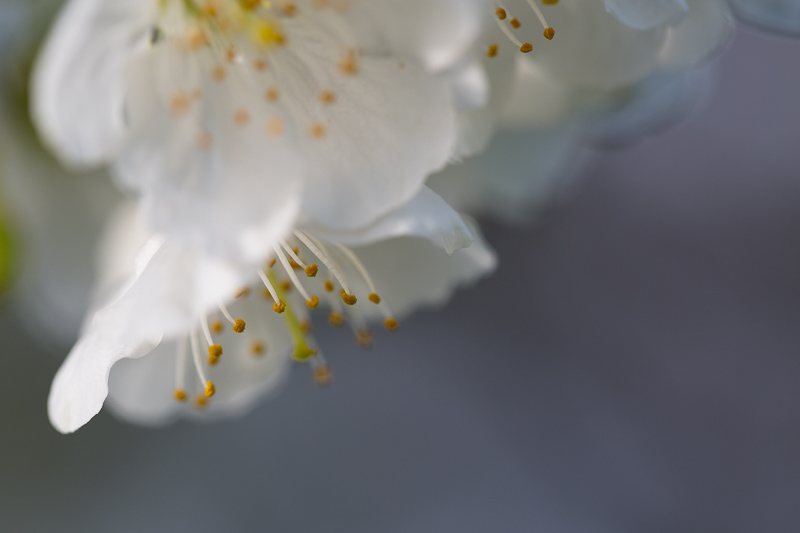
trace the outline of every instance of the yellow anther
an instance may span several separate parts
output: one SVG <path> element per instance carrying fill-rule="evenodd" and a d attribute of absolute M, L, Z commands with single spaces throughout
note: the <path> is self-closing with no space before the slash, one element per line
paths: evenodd
<path fill-rule="evenodd" d="M 519 29 L 522 25 L 518 18 L 512 18 L 509 22 L 510 25 L 515 29 Z"/>
<path fill-rule="evenodd" d="M 176 401 L 180 402 L 184 402 L 187 400 L 188 396 L 185 390 L 179 388 L 174 391 L 174 397 Z"/>
<path fill-rule="evenodd" d="M 246 328 L 246 322 L 242 319 L 236 319 L 232 325 L 232 329 L 235 333 L 240 334 L 244 332 Z"/>
<path fill-rule="evenodd" d="M 212 332 L 216 334 L 222 333 L 223 329 L 223 323 L 220 321 L 214 321 L 211 325 L 210 327 Z"/>
<path fill-rule="evenodd" d="M 504 8 L 500 7 L 499 6 L 496 10 L 496 15 L 499 20 L 505 20 L 508 16 L 507 12 Z"/>
<path fill-rule="evenodd" d="M 399 324 L 396 318 L 392 317 L 387 317 L 384 321 L 384 326 L 386 330 L 391 331 L 395 331 L 399 328 Z"/>
<path fill-rule="evenodd" d="M 546 28 L 545 29 L 543 35 L 548 40 L 553 40 L 555 36 L 556 33 L 554 28 L 550 27 Z"/>
<path fill-rule="evenodd" d="M 534 48 L 532 43 L 528 42 L 524 42 L 520 47 L 520 51 L 524 54 L 526 54 L 532 52 Z"/>
<path fill-rule="evenodd" d="M 323 386 L 327 386 L 331 384 L 333 380 L 333 373 L 327 365 L 320 365 L 315 367 L 313 371 L 314 380 L 318 385 Z"/>
<path fill-rule="evenodd" d="M 324 286 L 325 291 L 330 293 L 334 291 L 335 286 L 332 280 L 329 279 L 325 281 Z"/>
<path fill-rule="evenodd" d="M 373 347 L 374 340 L 372 334 L 367 330 L 361 330 L 356 333 L 356 339 L 359 346 L 366 349 Z"/>
<path fill-rule="evenodd" d="M 219 361 L 223 353 L 223 349 L 221 345 L 217 344 L 214 344 L 208 347 L 208 362 L 211 366 L 215 366 Z"/>
<path fill-rule="evenodd" d="M 195 406 L 200 409 L 204 409 L 207 405 L 208 404 L 208 400 L 205 396 L 201 395 L 198 395 L 195 399 Z"/>
<path fill-rule="evenodd" d="M 319 267 L 316 263 L 312 263 L 306 267 L 305 272 L 306 276 L 312 278 L 316 277 L 319 271 Z"/>
<path fill-rule="evenodd" d="M 347 293 L 343 288 L 340 293 L 340 295 L 344 303 L 351 306 L 355 305 L 357 302 L 357 298 L 355 295 Z"/>
<path fill-rule="evenodd" d="M 280 314 L 284 313 L 286 309 L 286 305 L 284 301 L 280 301 L 273 304 L 273 311 L 276 313 Z"/>
<path fill-rule="evenodd" d="M 341 327 L 344 323 L 344 318 L 342 314 L 334 311 L 330 313 L 329 318 L 329 322 L 331 326 L 337 327 Z"/>
<path fill-rule="evenodd" d="M 306 306 L 310 309 L 315 309 L 319 306 L 320 302 L 320 300 L 318 296 L 314 295 L 306 302 Z"/>
<path fill-rule="evenodd" d="M 497 56 L 499 52 L 499 46 L 496 44 L 492 44 L 487 47 L 487 49 L 486 54 L 488 58 L 493 58 Z"/>
<path fill-rule="evenodd" d="M 216 388 L 213 382 L 209 380 L 209 381 L 206 382 L 204 390 L 204 394 L 206 398 L 209 398 L 213 397 L 216 393 Z"/>
<path fill-rule="evenodd" d="M 382 300 L 381 299 L 380 295 L 374 292 L 371 292 L 368 297 L 371 302 L 375 304 L 380 304 Z"/>

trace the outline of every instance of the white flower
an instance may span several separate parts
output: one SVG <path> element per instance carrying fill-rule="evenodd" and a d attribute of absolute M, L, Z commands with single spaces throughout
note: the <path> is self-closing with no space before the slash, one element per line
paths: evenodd
<path fill-rule="evenodd" d="M 182 403 L 194 396 L 209 412 L 232 413 L 249 406 L 252 400 L 278 384 L 290 359 L 311 362 L 315 377 L 323 383 L 331 378 L 326 362 L 305 328 L 311 308 L 328 306 L 332 324 L 350 323 L 361 343 L 371 342 L 367 323 L 378 320 L 391 330 L 397 327 L 397 320 L 419 306 L 441 303 L 456 286 L 476 279 L 494 268 L 494 257 L 479 240 L 470 245 L 473 234 L 460 217 L 433 193 L 424 188 L 410 203 L 360 230 L 338 231 L 319 227 L 295 229 L 275 246 L 272 260 L 254 270 L 204 254 L 177 241 L 151 235 L 135 218 L 123 216 L 110 231 L 99 306 L 86 325 L 84 333 L 55 378 L 48 403 L 51 422 L 61 432 L 75 431 L 100 410 L 110 390 L 111 402 L 122 414 L 143 422 L 159 422 L 180 413 L 193 413 L 193 407 Z M 124 359 L 131 359 L 112 371 L 113 365 Z M 238 331 L 219 337 L 223 329 Z"/>
<path fill-rule="evenodd" d="M 610 0 L 606 2 L 544 2 L 531 17 L 527 2 L 505 2 L 495 17 L 498 29 L 490 38 L 488 66 L 494 88 L 490 108 L 499 123 L 500 132 L 485 155 L 448 168 L 432 178 L 431 186 L 458 209 L 473 212 L 489 211 L 505 219 L 528 218 L 538 205 L 548 200 L 586 159 L 584 147 L 587 143 L 614 144 L 634 139 L 677 118 L 704 84 L 705 76 L 692 70 L 728 39 L 734 23 L 726 3 L 721 0 Z"/>
<path fill-rule="evenodd" d="M 175 235 L 229 257 L 255 253 L 254 242 L 270 243 L 264 236 L 291 225 L 300 205 L 305 223 L 354 229 L 404 204 L 420 190 L 426 177 L 446 164 L 459 145 L 457 98 L 470 91 L 468 84 L 454 84 L 450 68 L 457 69 L 482 26 L 473 3 L 453 0 L 298 0 L 291 2 L 223 0 L 70 0 L 55 26 L 36 67 L 33 106 L 42 134 L 64 161 L 80 166 L 110 163 L 120 182 L 142 194 L 149 223 L 155 231 Z"/>

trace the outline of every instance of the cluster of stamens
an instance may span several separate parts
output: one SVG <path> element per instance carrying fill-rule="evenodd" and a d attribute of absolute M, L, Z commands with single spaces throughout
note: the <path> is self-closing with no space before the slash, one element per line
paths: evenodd
<path fill-rule="evenodd" d="M 514 32 L 522 28 L 522 23 L 519 18 L 513 16 L 510 12 L 500 0 L 495 0 L 496 5 L 495 14 L 495 20 L 499 28 L 508 39 L 521 53 L 526 54 L 533 52 L 534 46 L 532 42 L 527 40 L 523 41 Z M 555 30 L 548 22 L 542 10 L 536 2 L 536 0 L 525 0 L 525 1 L 538 19 L 543 28 L 543 37 L 548 40 L 553 40 L 556 34 Z M 498 56 L 500 47 L 497 43 L 491 43 L 487 49 L 487 56 L 491 58 Z M 551 6 L 558 4 L 559 0 L 541 0 L 542 4 Z"/>
<path fill-rule="evenodd" d="M 358 308 L 360 298 L 356 295 L 347 272 L 355 273 L 357 282 L 366 289 L 366 300 L 382 314 L 384 328 L 391 332 L 398 328 L 398 322 L 379 293 L 366 267 L 353 250 L 338 243 L 326 243 L 307 232 L 296 230 L 293 235 L 294 243 L 284 240 L 274 247 L 273 256 L 258 273 L 259 287 L 244 287 L 234 296 L 234 300 L 243 300 L 258 292 L 271 304 L 271 311 L 284 319 L 287 330 L 292 339 L 294 360 L 310 364 L 314 381 L 323 386 L 331 383 L 333 375 L 325 359 L 309 335 L 312 328 L 310 312 L 324 304 L 329 307 L 328 323 L 337 328 L 349 323 L 360 347 L 370 348 L 373 342 L 366 317 Z M 247 329 L 247 322 L 233 314 L 226 304 L 219 302 L 220 319 L 211 321 L 205 316 L 199 322 L 199 327 L 179 342 L 176 363 L 175 399 L 180 402 L 188 401 L 189 396 L 186 390 L 186 369 L 189 364 L 189 354 L 202 390 L 195 398 L 196 407 L 205 407 L 216 391 L 215 383 L 208 377 L 207 371 L 223 362 L 224 347 L 214 338 L 224 333 L 226 321 L 232 332 L 241 336 Z M 250 357 L 261 358 L 267 356 L 268 343 L 260 338 L 250 341 Z M 203 362 L 201 342 L 206 343 L 207 357 Z"/>

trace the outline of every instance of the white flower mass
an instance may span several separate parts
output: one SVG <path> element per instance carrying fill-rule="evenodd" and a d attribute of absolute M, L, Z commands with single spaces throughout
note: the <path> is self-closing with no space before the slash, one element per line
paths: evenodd
<path fill-rule="evenodd" d="M 12 116 L 28 92 L 31 119 L 53 162 L 31 134 L 15 134 L 30 127 L 26 118 L 4 121 L 2 141 L 16 155 L 4 163 L 4 195 L 33 205 L 42 218 L 23 223 L 41 251 L 27 260 L 48 263 L 49 226 L 59 212 L 71 212 L 69 227 L 94 229 L 102 238 L 84 238 L 85 264 L 35 269 L 32 297 L 45 302 L 66 283 L 47 284 L 53 275 L 80 289 L 82 305 L 63 305 L 58 316 L 85 314 L 80 335 L 53 382 L 47 407 L 53 427 L 66 434 L 78 430 L 107 405 L 121 417 L 144 424 L 164 423 L 182 415 L 207 420 L 246 411 L 281 384 L 293 364 L 305 364 L 321 386 L 332 382 L 335 359 L 313 338 L 314 321 L 349 327 L 360 345 L 370 346 L 375 325 L 393 331 L 416 309 L 444 304 L 456 290 L 491 274 L 497 261 L 472 215 L 524 220 L 579 166 L 584 146 L 626 143 L 675 119 L 703 89 L 702 66 L 729 41 L 739 17 L 785 34 L 800 30 L 800 2 L 725 0 L 241 0 L 67 0 L 59 11 L 35 55 L 29 32 L 3 31 L 9 56 L 3 58 L 3 115 Z M 85 194 L 42 195 L 26 172 L 46 180 L 76 180 L 84 172 L 120 190 L 105 195 L 101 212 L 88 212 Z M 45 25 L 49 3 L 16 3 L 7 27 Z M 76 281 L 89 271 L 95 279 L 92 291 Z M 32 74 L 19 76 L 20 64 Z"/>

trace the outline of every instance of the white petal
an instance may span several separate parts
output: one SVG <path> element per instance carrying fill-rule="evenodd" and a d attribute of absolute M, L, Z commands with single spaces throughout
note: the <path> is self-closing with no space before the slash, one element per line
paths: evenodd
<path fill-rule="evenodd" d="M 661 64 L 664 69 L 676 70 L 689 68 L 698 64 L 707 59 L 723 45 L 727 43 L 732 35 L 735 27 L 735 21 L 726 0 L 691 0 L 689 4 L 689 14 L 681 23 L 669 28 L 666 42 L 661 54 Z"/>
<path fill-rule="evenodd" d="M 166 44 L 138 60 L 129 90 L 127 113 L 130 117 L 130 139 L 115 168 L 124 183 L 141 193 L 151 230 L 175 236 L 210 255 L 233 257 L 252 262 L 263 258 L 279 237 L 287 232 L 299 207 L 303 168 L 298 152 L 287 135 L 268 137 L 267 126 L 269 116 L 287 125 L 286 114 L 268 115 L 261 88 L 254 86 L 255 81 L 233 68 L 224 83 L 212 81 L 207 74 L 215 65 L 208 55 L 191 55 Z M 198 89 L 203 99 L 184 115 L 176 116 L 171 112 L 171 102 L 179 93 L 188 99 Z"/>
<path fill-rule="evenodd" d="M 458 210 L 475 214 L 490 214 L 502 219 L 516 221 L 528 219 L 537 214 L 540 207 L 553 199 L 556 193 L 575 172 L 583 158 L 580 149 L 580 137 L 573 127 L 560 127 L 520 131 L 512 130 L 500 132 L 486 152 L 463 163 L 449 166 L 445 171 L 432 177 L 429 185 Z"/>
<path fill-rule="evenodd" d="M 122 111 L 127 66 L 131 56 L 137 54 L 148 39 L 157 3 L 138 0 L 71 0 L 60 15 L 44 47 L 35 69 L 32 100 L 33 112 L 42 134 L 47 142 L 66 163 L 80 166 L 103 163 L 116 151 L 124 133 L 124 118 Z"/>
<path fill-rule="evenodd" d="M 738 16 L 745 21 L 761 26 L 767 29 L 794 34 L 800 34 L 800 0 L 730 0 Z"/>
<path fill-rule="evenodd" d="M 685 0 L 605 0 L 606 9 L 629 27 L 641 30 L 651 29 L 677 20 L 687 12 L 688 8 Z"/>
<path fill-rule="evenodd" d="M 192 254 L 187 250 L 154 237 L 143 247 L 137 271 L 106 305 L 93 314 L 86 327 L 85 332 L 58 372 L 52 386 L 48 403 L 48 408 L 51 421 L 58 430 L 66 433 L 74 431 L 90 420 L 101 408 L 108 391 L 107 380 L 111 367 L 120 359 L 142 357 L 164 338 L 181 334 L 194 326 L 196 319 L 235 291 L 244 282 L 242 273 L 229 265 L 205 260 Z"/>
<path fill-rule="evenodd" d="M 325 230 L 315 230 L 314 233 L 320 237 L 329 241 L 351 246 L 363 246 L 385 240 L 403 237 L 415 237 L 425 239 L 450 254 L 471 244 L 473 238 L 471 230 L 460 215 L 453 210 L 442 198 L 426 187 L 411 201 L 365 228 L 349 232 Z"/>
<path fill-rule="evenodd" d="M 457 288 L 472 283 L 490 274 L 496 268 L 496 258 L 475 227 L 471 232 L 476 238 L 470 247 L 446 254 L 439 245 L 425 238 L 411 236 L 395 238 L 353 249 L 371 275 L 380 295 L 395 316 L 403 317 L 422 307 L 431 307 L 443 305 Z M 359 310 L 373 318 L 379 318 L 378 307 L 365 302 Z M 357 280 L 352 290 L 357 294 L 366 295 L 370 290 Z M 357 272 L 351 272 L 350 279 L 358 280 Z"/>

